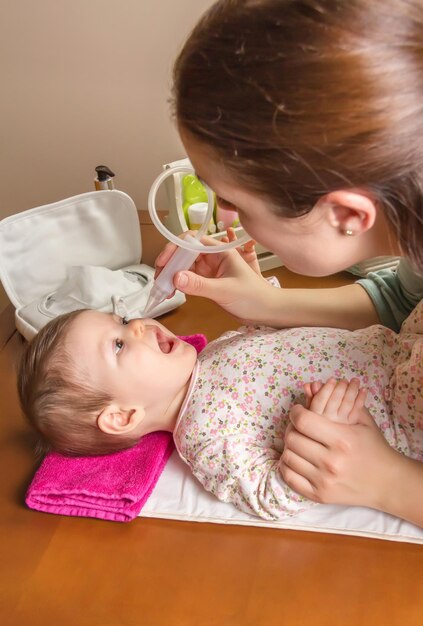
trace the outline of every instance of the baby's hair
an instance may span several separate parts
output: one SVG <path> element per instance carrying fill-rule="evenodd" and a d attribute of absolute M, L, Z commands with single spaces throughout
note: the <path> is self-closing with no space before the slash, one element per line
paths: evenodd
<path fill-rule="evenodd" d="M 102 431 L 97 424 L 97 415 L 114 400 L 107 391 L 95 389 L 87 383 L 87 374 L 84 370 L 83 363 L 75 363 L 66 350 L 66 337 L 75 319 L 83 310 L 79 310 L 57 317 L 40 330 L 27 347 L 22 357 L 18 373 L 18 389 L 20 402 L 23 412 L 40 436 L 39 448 L 45 451 L 52 449 L 67 455 L 98 455 L 110 453 L 130 447 L 138 441 L 132 437 L 111 435 Z"/>
<path fill-rule="evenodd" d="M 196 26 L 182 49 L 174 68 L 173 109 L 178 125 L 206 145 L 242 186 L 268 199 L 275 213 L 291 218 L 307 213 L 322 195 L 338 189 L 359 188 L 369 192 L 383 209 L 397 236 L 402 249 L 417 267 L 423 267 L 423 3 L 419 0 L 226 0 L 221 0 L 211 7 Z"/>

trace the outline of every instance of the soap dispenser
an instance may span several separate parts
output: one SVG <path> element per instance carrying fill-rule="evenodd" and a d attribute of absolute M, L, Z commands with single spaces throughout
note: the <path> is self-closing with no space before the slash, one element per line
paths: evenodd
<path fill-rule="evenodd" d="M 114 189 L 114 183 L 113 178 L 115 175 L 107 166 L 103 165 L 98 165 L 95 169 L 97 176 L 94 180 L 95 188 L 97 190 L 110 190 Z"/>

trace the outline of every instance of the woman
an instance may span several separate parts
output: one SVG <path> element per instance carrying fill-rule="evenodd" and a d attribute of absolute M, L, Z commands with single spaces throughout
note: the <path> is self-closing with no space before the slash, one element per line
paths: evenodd
<path fill-rule="evenodd" d="M 420 1 L 388 0 L 339 2 L 332 0 L 220 0 L 204 15 L 183 47 L 174 69 L 174 110 L 181 138 L 197 174 L 216 192 L 220 206 L 238 210 L 242 225 L 253 238 L 277 254 L 288 268 L 301 274 L 318 276 L 333 273 L 365 259 L 381 255 L 402 255 L 397 271 L 378 272 L 353 285 L 327 290 L 276 290 L 255 276 L 248 266 L 229 253 L 201 258 L 191 272 L 180 272 L 175 278 L 175 286 L 186 293 L 210 298 L 237 317 L 274 326 L 334 326 L 353 330 L 378 323 L 397 331 L 413 309 L 413 341 L 407 353 L 405 339 L 398 354 L 398 384 L 393 381 L 393 394 L 402 394 L 401 405 L 419 433 L 423 432 L 423 324 L 420 312 L 423 289 L 423 7 Z M 335 423 L 298 405 L 291 410 L 292 425 L 283 456 L 283 478 L 294 490 L 316 501 L 369 506 L 395 514 L 423 526 L 423 458 L 408 458 L 387 448 L 370 419 L 353 425 Z M 173 249 L 169 246 L 156 261 L 159 270 L 168 260 Z"/>

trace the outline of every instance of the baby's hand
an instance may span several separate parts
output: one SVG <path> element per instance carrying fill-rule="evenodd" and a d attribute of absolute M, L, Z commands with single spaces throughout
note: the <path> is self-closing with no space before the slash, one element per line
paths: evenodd
<path fill-rule="evenodd" d="M 253 240 L 248 240 L 244 245 L 237 248 L 238 252 L 243 259 L 257 274 L 261 276 L 261 271 L 255 249 L 256 242 Z M 236 240 L 237 238 L 236 234 L 233 228 L 229 227 L 226 232 L 228 232 L 226 236 L 222 237 L 221 241 L 225 243 L 231 242 Z"/>
<path fill-rule="evenodd" d="M 314 382 L 304 384 L 303 387 L 305 394 L 306 399 L 305 403 L 305 407 L 309 410 L 310 410 L 310 405 L 313 398 L 316 393 L 322 388 L 323 384 L 322 382 L 318 381 L 312 381 Z"/>
<path fill-rule="evenodd" d="M 358 379 L 336 381 L 333 377 L 325 383 L 318 382 L 306 383 L 304 389 L 306 397 L 306 408 L 320 415 L 326 416 L 333 421 L 354 424 L 360 421 L 360 413 L 365 410 L 364 404 L 367 393 L 366 389 L 360 389 L 360 384 Z"/>

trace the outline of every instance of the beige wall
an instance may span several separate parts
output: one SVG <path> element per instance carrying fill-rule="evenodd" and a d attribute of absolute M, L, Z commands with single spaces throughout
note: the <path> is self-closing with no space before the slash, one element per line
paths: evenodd
<path fill-rule="evenodd" d="M 172 61 L 186 36 L 202 12 L 212 4 L 211 0 L 19 0 L 3 3 L 0 31 L 0 73 L 2 82 L 0 104 L 0 219 L 16 212 L 93 189 L 94 167 L 103 162 L 117 173 L 116 186 L 130 194 L 139 208 L 144 208 L 149 187 L 163 163 L 183 157 L 183 150 L 170 117 L 168 102 Z M 0 312 L 8 300 L 1 289 Z"/>

